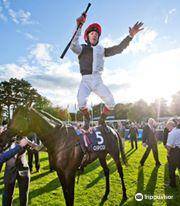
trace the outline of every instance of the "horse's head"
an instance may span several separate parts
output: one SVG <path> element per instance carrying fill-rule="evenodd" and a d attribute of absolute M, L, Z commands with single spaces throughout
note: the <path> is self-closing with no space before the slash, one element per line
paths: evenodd
<path fill-rule="evenodd" d="M 13 117 L 9 124 L 8 123 L 7 129 L 3 131 L 0 135 L 0 151 L 11 143 L 14 136 L 15 137 L 16 135 L 20 136 L 24 136 L 28 135 L 31 131 L 31 113 L 33 109 L 30 107 L 25 107 L 19 106 L 15 111 L 13 115 Z"/>
<path fill-rule="evenodd" d="M 33 109 L 30 107 L 25 107 L 19 106 L 15 111 L 13 115 L 13 117 L 8 127 L 8 128 L 11 132 L 17 135 L 24 136 L 28 135 L 31 131 L 31 125 L 32 121 L 31 117 L 31 113 Z"/>

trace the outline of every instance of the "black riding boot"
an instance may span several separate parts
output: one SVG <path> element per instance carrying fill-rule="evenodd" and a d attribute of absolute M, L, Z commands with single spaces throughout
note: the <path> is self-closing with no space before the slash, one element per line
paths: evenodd
<path fill-rule="evenodd" d="M 105 126 L 106 125 L 105 121 L 107 116 L 106 114 L 102 113 L 98 122 L 98 125 L 102 125 Z"/>
<path fill-rule="evenodd" d="M 87 108 L 84 108 L 80 109 L 80 110 L 84 118 L 84 124 L 83 128 L 84 130 L 88 130 L 90 126 L 90 114 Z"/>
<path fill-rule="evenodd" d="M 83 128 L 84 130 L 88 130 L 90 126 L 90 116 L 89 112 L 85 114 L 84 115 L 84 124 Z"/>

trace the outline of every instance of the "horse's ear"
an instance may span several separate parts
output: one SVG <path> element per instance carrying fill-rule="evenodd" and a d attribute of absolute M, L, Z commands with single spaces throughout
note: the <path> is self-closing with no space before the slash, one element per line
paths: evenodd
<path fill-rule="evenodd" d="M 31 101 L 27 103 L 27 105 L 28 109 L 29 109 L 33 108 L 34 102 Z"/>

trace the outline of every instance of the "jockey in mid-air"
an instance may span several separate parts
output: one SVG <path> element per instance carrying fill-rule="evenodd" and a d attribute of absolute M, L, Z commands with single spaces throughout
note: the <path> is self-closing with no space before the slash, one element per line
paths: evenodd
<path fill-rule="evenodd" d="M 129 27 L 129 35 L 117 45 L 111 47 L 105 48 L 98 44 L 101 33 L 101 27 L 98 23 L 94 23 L 88 26 L 84 34 L 84 39 L 87 44 L 79 44 L 79 38 L 81 34 L 81 30 L 82 26 L 86 20 L 86 15 L 82 13 L 82 16 L 77 19 L 77 25 L 81 25 L 80 26 L 71 44 L 71 49 L 74 53 L 78 55 L 79 62 L 80 68 L 80 72 L 82 75 L 82 79 L 79 88 L 77 98 L 78 102 L 78 106 L 84 117 L 85 122 L 84 125 L 84 129 L 87 130 L 89 129 L 90 121 L 90 114 L 87 107 L 87 100 L 91 92 L 93 92 L 96 94 L 104 101 L 105 105 L 102 111 L 99 121 L 99 125 L 105 125 L 106 118 L 115 105 L 114 99 L 110 91 L 104 83 L 101 77 L 101 74 L 103 70 L 104 61 L 104 57 L 112 56 L 120 53 L 128 46 L 130 42 L 137 33 L 143 29 L 142 27 L 143 23 L 138 21 L 133 27 Z"/>

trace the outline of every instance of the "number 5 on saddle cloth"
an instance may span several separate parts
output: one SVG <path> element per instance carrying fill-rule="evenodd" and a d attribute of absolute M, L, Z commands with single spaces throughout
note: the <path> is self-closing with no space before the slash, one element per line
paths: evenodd
<path fill-rule="evenodd" d="M 82 148 L 86 148 L 86 150 L 94 152 L 102 151 L 106 149 L 104 139 L 101 132 L 98 128 L 99 127 L 93 127 L 95 128 L 90 128 L 90 130 L 91 131 L 87 132 L 82 129 L 76 130 L 76 132 L 80 139 L 80 145 L 82 149 L 83 151 L 84 149 Z M 83 152 L 85 152 L 84 150 Z"/>

